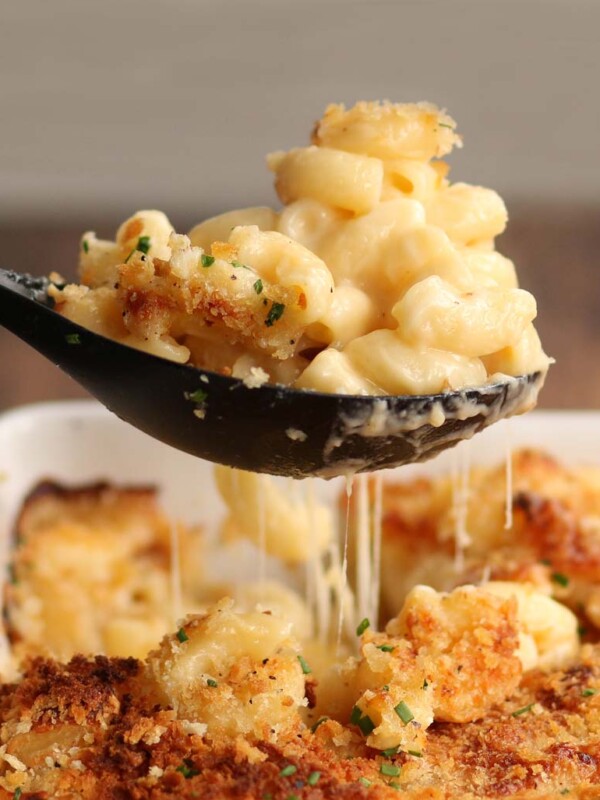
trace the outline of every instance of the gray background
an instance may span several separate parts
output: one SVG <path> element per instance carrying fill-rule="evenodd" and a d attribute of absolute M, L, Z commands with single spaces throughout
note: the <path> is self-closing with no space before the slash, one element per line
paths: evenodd
<path fill-rule="evenodd" d="M 263 157 L 267 151 L 305 143 L 312 124 L 328 102 L 383 98 L 399 101 L 430 100 L 447 107 L 464 135 L 465 149 L 452 157 L 452 177 L 491 186 L 505 195 L 513 221 L 498 247 L 517 260 L 523 284 L 538 293 L 541 328 L 548 350 L 559 359 L 545 397 L 545 405 L 593 405 L 600 400 L 600 375 L 573 385 L 581 370 L 575 362 L 582 350 L 600 359 L 600 302 L 597 298 L 600 187 L 600 3 L 593 0 L 397 0 L 105 0 L 96 3 L 83 0 L 7 0 L 0 4 L 0 249 L 4 264 L 38 273 L 54 269 L 73 275 L 79 231 L 92 228 L 105 235 L 124 216 L 141 207 L 162 207 L 180 230 L 207 215 L 241 205 L 276 201 Z M 0 407 L 43 397 L 75 395 L 80 391 L 6 333 L 0 333 Z"/>

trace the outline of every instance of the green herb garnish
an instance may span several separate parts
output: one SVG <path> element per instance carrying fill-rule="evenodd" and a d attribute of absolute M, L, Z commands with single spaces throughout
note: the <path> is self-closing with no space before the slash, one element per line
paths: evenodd
<path fill-rule="evenodd" d="M 302 655 L 298 655 L 297 657 L 301 667 L 304 674 L 307 675 L 312 673 L 312 671 L 310 667 Z"/>
<path fill-rule="evenodd" d="M 380 766 L 380 774 L 391 777 L 398 777 L 401 771 L 400 768 L 392 764 L 382 763 Z"/>
<path fill-rule="evenodd" d="M 567 587 L 569 584 L 569 578 L 565 575 L 561 573 L 556 572 L 551 574 L 551 579 L 552 581 L 562 586 L 563 587 Z"/>
<path fill-rule="evenodd" d="M 312 771 L 314 772 L 311 772 L 307 779 L 307 784 L 310 786 L 315 786 L 318 782 L 321 776 L 321 772 L 317 771 Z"/>
<path fill-rule="evenodd" d="M 85 238 L 82 242 L 82 247 L 83 251 L 87 254 L 89 251 L 89 245 L 87 240 Z"/>
<path fill-rule="evenodd" d="M 149 236 L 140 236 L 138 240 L 136 247 L 132 250 L 126 258 L 124 263 L 128 263 L 133 254 L 137 251 L 141 251 L 144 255 L 148 253 L 151 245 L 151 240 Z"/>
<path fill-rule="evenodd" d="M 452 130 L 454 130 L 454 126 L 450 124 L 439 122 L 438 125 L 440 127 L 448 128 Z"/>
<path fill-rule="evenodd" d="M 22 793 L 22 789 L 23 788 L 19 787 L 14 791 L 13 796 L 13 800 L 20 800 Z"/>
<path fill-rule="evenodd" d="M 411 750 L 407 750 L 408 754 L 413 756 L 415 757 L 422 758 L 422 753 L 419 751 Z"/>
<path fill-rule="evenodd" d="M 402 701 L 393 709 L 400 718 L 405 725 L 406 725 L 414 719 L 414 715 L 410 709 L 404 701 Z"/>
<path fill-rule="evenodd" d="M 597 689 L 591 688 L 587 688 L 583 690 L 582 689 L 581 696 L 584 697 L 589 697 L 597 694 L 599 690 Z"/>
<path fill-rule="evenodd" d="M 207 400 L 208 394 L 204 389 L 198 389 L 193 392 L 185 392 L 184 395 L 186 399 L 194 402 L 199 405 L 201 405 Z"/>
<path fill-rule="evenodd" d="M 362 715 L 362 711 L 358 706 L 354 706 L 350 716 L 350 723 L 359 727 L 363 734 L 367 736 L 374 730 L 376 726 L 368 715 Z"/>
<path fill-rule="evenodd" d="M 362 776 L 358 778 L 358 781 L 366 787 L 371 786 L 372 782 L 368 779 Z"/>
<path fill-rule="evenodd" d="M 311 733 L 315 733 L 319 726 L 323 724 L 325 722 L 329 720 L 329 717 L 325 716 L 316 721 L 311 728 Z"/>
<path fill-rule="evenodd" d="M 579 637 L 582 638 L 586 635 L 588 631 L 586 627 L 584 625 L 580 624 L 579 624 L 577 629 Z"/>
<path fill-rule="evenodd" d="M 370 622 L 368 618 L 364 618 L 359 624 L 356 629 L 356 634 L 357 636 L 361 636 L 370 626 Z"/>
<path fill-rule="evenodd" d="M 282 768 L 280 772 L 280 776 L 285 777 L 291 776 L 297 772 L 297 768 L 294 764 L 290 764 Z"/>
<path fill-rule="evenodd" d="M 81 344 L 80 336 L 77 332 L 72 334 L 66 334 L 65 338 L 68 344 L 73 345 L 77 345 Z"/>
<path fill-rule="evenodd" d="M 257 279 L 253 285 L 254 290 L 258 296 L 261 294 L 263 290 L 263 283 L 261 279 Z"/>
<path fill-rule="evenodd" d="M 151 246 L 151 238 L 148 236 L 140 236 L 137 243 L 136 249 L 144 254 L 148 253 Z"/>
<path fill-rule="evenodd" d="M 250 270 L 250 267 L 234 259 L 231 263 L 234 268 L 241 268 L 245 269 Z"/>
<path fill-rule="evenodd" d="M 189 640 L 188 636 L 183 628 L 180 628 L 177 632 L 176 636 L 180 643 L 183 643 Z"/>
<path fill-rule="evenodd" d="M 399 746 L 395 746 L 381 751 L 382 755 L 387 758 L 391 758 L 392 756 L 397 755 L 399 750 Z"/>
<path fill-rule="evenodd" d="M 512 716 L 517 717 L 529 712 L 533 707 L 535 704 L 535 702 L 528 705 L 513 712 L 512 711 Z"/>
<path fill-rule="evenodd" d="M 211 678 L 208 678 L 207 681 L 207 685 L 212 688 L 216 688 L 219 686 L 218 685 L 217 681 Z"/>
<path fill-rule="evenodd" d="M 395 646 L 387 645 L 378 645 L 377 648 L 384 652 L 393 652 L 395 648 Z"/>
<path fill-rule="evenodd" d="M 186 761 L 176 768 L 176 771 L 181 773 L 186 779 L 190 779 L 190 778 L 200 774 L 200 771 L 193 767 L 190 761 L 186 759 Z"/>
<path fill-rule="evenodd" d="M 201 263 L 202 267 L 207 268 L 213 265 L 215 260 L 215 257 L 211 255 L 203 254 L 201 256 Z"/>
<path fill-rule="evenodd" d="M 285 309 L 285 305 L 283 303 L 273 302 L 267 316 L 265 320 L 265 325 L 270 328 L 277 321 L 281 318 L 283 314 Z"/>
<path fill-rule="evenodd" d="M 371 718 L 367 714 L 359 720 L 357 724 L 364 736 L 368 736 L 376 727 Z"/>

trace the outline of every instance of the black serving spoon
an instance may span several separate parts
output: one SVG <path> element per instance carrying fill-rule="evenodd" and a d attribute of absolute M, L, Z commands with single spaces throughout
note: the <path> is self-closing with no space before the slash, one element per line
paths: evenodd
<path fill-rule="evenodd" d="M 47 296 L 49 280 L 0 270 L 0 323 L 61 368 L 122 419 L 159 440 L 196 456 L 242 469 L 301 478 L 314 475 L 327 477 L 358 471 L 370 471 L 424 460 L 470 436 L 499 419 L 532 408 L 545 376 L 541 372 L 477 388 L 428 396 L 358 396 L 317 393 L 268 384 L 250 389 L 240 380 L 165 360 L 114 341 L 79 326 L 53 310 L 53 300 Z"/>

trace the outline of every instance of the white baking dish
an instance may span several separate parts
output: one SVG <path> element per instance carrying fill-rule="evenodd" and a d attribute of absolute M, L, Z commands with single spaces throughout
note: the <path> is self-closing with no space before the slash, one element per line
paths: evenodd
<path fill-rule="evenodd" d="M 153 483 L 160 487 L 164 506 L 169 514 L 189 522 L 199 522 L 213 526 L 222 514 L 222 505 L 216 494 L 210 465 L 152 439 L 117 418 L 97 403 L 90 401 L 71 401 L 27 406 L 0 415 L 0 541 L 6 542 L 17 510 L 28 490 L 41 478 L 51 478 L 71 485 L 103 479 L 128 483 Z M 387 476 L 407 476 L 414 472 L 435 473 L 450 468 L 462 451 L 472 464 L 499 462 L 506 456 L 507 445 L 543 447 L 568 462 L 594 463 L 600 465 L 600 412 L 589 411 L 571 412 L 538 412 L 496 424 L 470 441 L 442 454 L 432 462 L 386 472 Z M 332 496 L 342 489 L 338 480 L 329 482 L 318 481 L 318 494 Z"/>

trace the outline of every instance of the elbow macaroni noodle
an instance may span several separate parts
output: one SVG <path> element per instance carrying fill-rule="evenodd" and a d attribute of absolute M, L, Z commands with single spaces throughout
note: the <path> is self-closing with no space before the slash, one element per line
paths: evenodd
<path fill-rule="evenodd" d="M 358 394 L 435 393 L 484 384 L 498 374 L 515 375 L 547 369 L 548 362 L 533 326 L 537 306 L 531 294 L 518 288 L 513 263 L 494 250 L 494 238 L 504 230 L 508 216 L 502 199 L 490 189 L 447 181 L 447 165 L 439 159 L 461 144 L 453 119 L 430 104 L 359 103 L 349 110 L 332 104 L 314 129 L 311 145 L 273 154 L 268 159 L 283 210 L 260 207 L 231 211 L 198 224 L 187 237 L 176 234 L 166 216 L 158 211 L 140 211 L 120 226 L 114 242 L 98 240 L 92 232 L 83 236 L 80 263 L 82 286 L 53 291 L 59 310 L 74 321 L 125 343 L 171 359 L 243 378 L 260 368 L 270 381 L 319 391 Z"/>

